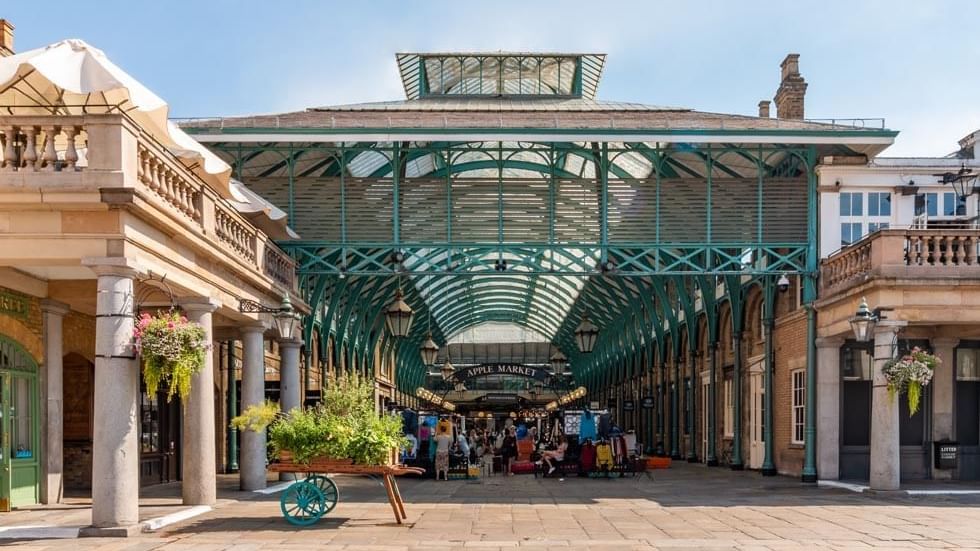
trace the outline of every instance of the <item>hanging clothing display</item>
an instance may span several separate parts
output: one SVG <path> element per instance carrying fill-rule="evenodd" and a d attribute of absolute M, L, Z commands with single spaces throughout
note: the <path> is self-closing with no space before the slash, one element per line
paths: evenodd
<path fill-rule="evenodd" d="M 595 439 L 597 435 L 596 428 L 596 422 L 595 415 L 590 411 L 586 410 L 581 414 L 579 426 L 579 440 L 591 439 Z"/>
<path fill-rule="evenodd" d="M 614 464 L 612 448 L 608 442 L 601 442 L 595 446 L 596 466 L 598 468 L 602 468 L 607 469 L 611 468 Z"/>
<path fill-rule="evenodd" d="M 586 440 L 582 445 L 580 449 L 579 460 L 580 472 L 590 472 L 595 468 L 596 460 L 596 451 L 595 447 L 590 440 Z"/>
<path fill-rule="evenodd" d="M 599 416 L 598 425 L 598 433 L 599 437 L 605 439 L 610 435 L 610 430 L 613 426 L 612 419 L 612 415 L 609 413 L 604 413 Z"/>

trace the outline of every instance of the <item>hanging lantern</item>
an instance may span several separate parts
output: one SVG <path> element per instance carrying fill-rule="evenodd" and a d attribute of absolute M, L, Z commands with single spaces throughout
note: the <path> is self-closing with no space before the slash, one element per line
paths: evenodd
<path fill-rule="evenodd" d="M 567 357 L 560 351 L 562 350 L 557 350 L 550 358 L 550 364 L 554 375 L 559 375 L 563 373 L 568 362 Z"/>
<path fill-rule="evenodd" d="M 420 348 L 420 353 L 424 364 L 430 366 L 436 364 L 439 348 L 433 340 L 430 332 L 428 333 Z"/>
<path fill-rule="evenodd" d="M 455 370 L 448 357 L 441 369 L 441 374 L 444 380 L 448 380 L 453 375 Z"/>
<path fill-rule="evenodd" d="M 293 308 L 290 301 L 288 293 L 283 295 L 281 304 L 277 312 L 273 315 L 279 334 L 282 339 L 288 340 L 294 338 L 294 332 L 299 323 L 300 316 Z"/>
<path fill-rule="evenodd" d="M 392 335 L 396 337 L 406 337 L 410 331 L 414 313 L 410 306 L 403 300 L 403 294 L 400 288 L 396 290 L 395 299 L 388 307 L 385 312 L 386 322 L 388 328 Z"/>
<path fill-rule="evenodd" d="M 855 336 L 855 339 L 859 342 L 868 342 L 871 338 L 878 320 L 878 316 L 871 311 L 867 303 L 866 299 L 863 298 L 856 313 L 849 321 Z"/>
<path fill-rule="evenodd" d="M 588 315 L 585 315 L 575 331 L 576 342 L 581 353 L 592 353 L 600 330 L 588 320 Z"/>

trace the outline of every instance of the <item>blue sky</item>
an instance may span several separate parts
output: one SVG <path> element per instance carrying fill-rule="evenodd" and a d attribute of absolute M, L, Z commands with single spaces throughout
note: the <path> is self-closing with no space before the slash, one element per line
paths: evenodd
<path fill-rule="evenodd" d="M 599 92 L 600 99 L 680 106 L 715 112 L 756 114 L 758 100 L 772 98 L 779 81 L 779 64 L 787 52 L 801 53 L 801 72 L 808 82 L 807 117 L 884 117 L 889 127 L 903 132 L 886 156 L 943 155 L 955 149 L 957 140 L 980 126 L 980 73 L 975 69 L 980 56 L 980 1 L 752 1 L 642 2 L 592 1 L 364 1 L 358 2 L 239 0 L 92 1 L 84 4 L 49 0 L 42 9 L 32 3 L 7 1 L 0 14 L 15 25 L 18 52 L 68 37 L 81 38 L 104 50 L 113 60 L 172 104 L 172 116 L 211 116 L 296 110 L 310 106 L 396 99 L 403 97 L 393 55 L 395 51 L 496 50 L 596 51 L 610 54 Z"/>

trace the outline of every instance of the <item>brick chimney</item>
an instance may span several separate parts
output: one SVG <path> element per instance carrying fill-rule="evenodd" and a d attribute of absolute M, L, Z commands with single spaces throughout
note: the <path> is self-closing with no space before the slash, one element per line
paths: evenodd
<path fill-rule="evenodd" d="M 770 118 L 770 106 L 771 102 L 767 100 L 761 100 L 758 105 L 758 116 L 761 118 Z"/>
<path fill-rule="evenodd" d="M 14 54 L 14 26 L 5 19 L 0 19 L 0 57 L 9 56 Z"/>
<path fill-rule="evenodd" d="M 776 104 L 777 118 L 801 120 L 804 118 L 804 100 L 807 84 L 799 72 L 799 54 L 788 54 L 781 64 L 781 82 L 774 99 Z"/>

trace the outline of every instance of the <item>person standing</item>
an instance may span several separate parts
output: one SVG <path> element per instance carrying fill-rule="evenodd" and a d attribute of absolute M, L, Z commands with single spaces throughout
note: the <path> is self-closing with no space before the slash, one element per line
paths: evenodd
<path fill-rule="evenodd" d="M 512 476 L 514 474 L 512 471 L 513 462 L 518 455 L 516 429 L 512 426 L 507 429 L 506 435 L 503 440 L 501 448 L 501 453 L 504 463 L 506 472 L 508 476 Z"/>
<path fill-rule="evenodd" d="M 436 451 L 435 460 L 435 468 L 436 480 L 439 480 L 440 473 L 443 473 L 444 479 L 448 481 L 449 459 L 449 454 L 452 443 L 452 439 L 450 431 L 445 429 L 441 426 L 435 438 Z"/>

